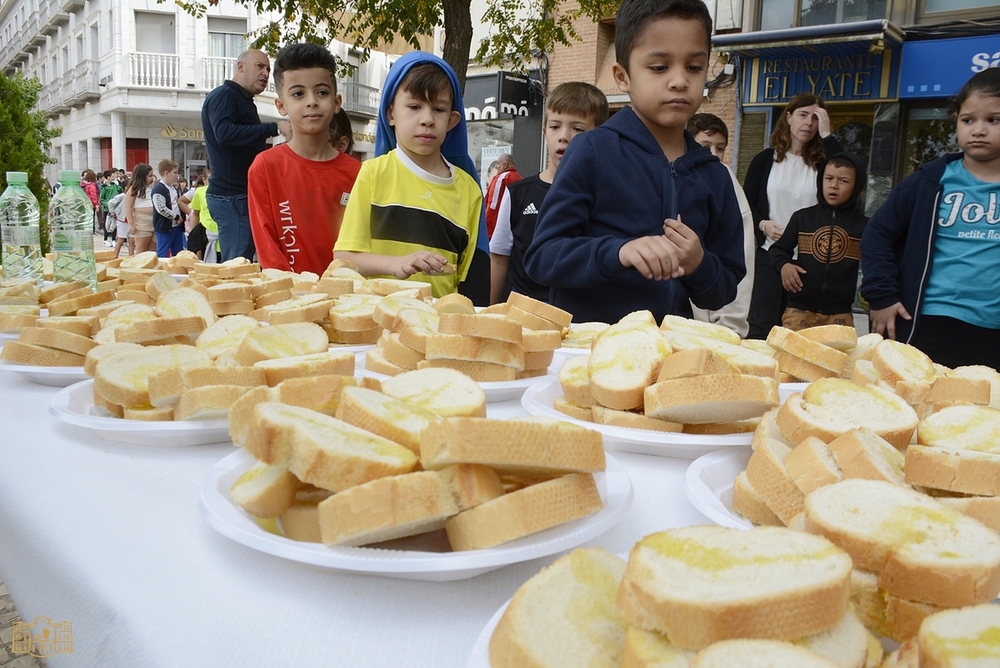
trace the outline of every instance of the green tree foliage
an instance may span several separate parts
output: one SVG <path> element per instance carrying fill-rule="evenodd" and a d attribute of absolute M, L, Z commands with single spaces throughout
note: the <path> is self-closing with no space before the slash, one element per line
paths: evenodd
<path fill-rule="evenodd" d="M 328 43 L 334 39 L 350 44 L 364 54 L 400 39 L 416 49 L 420 47 L 419 37 L 433 34 L 436 26 L 443 25 L 445 32 L 443 58 L 455 69 L 463 86 L 472 49 L 473 19 L 470 0 L 236 0 L 259 13 L 278 12 L 283 18 L 263 27 L 254 36 L 254 46 L 272 53 L 283 44 L 302 41 Z M 614 15 L 622 0 L 579 0 L 579 4 L 568 4 L 554 0 L 489 0 L 486 12 L 475 21 L 492 26 L 489 36 L 476 47 L 475 59 L 484 64 L 501 66 L 516 70 L 524 70 L 539 52 L 549 53 L 556 44 L 569 45 L 579 38 L 572 23 L 583 16 L 595 21 Z M 203 15 L 207 9 L 203 0 L 175 0 L 194 15 Z M 208 4 L 216 4 L 218 0 L 207 0 Z"/>
<path fill-rule="evenodd" d="M 43 252 L 48 252 L 47 207 L 49 196 L 48 185 L 43 176 L 44 165 L 55 163 L 55 159 L 48 156 L 46 152 L 51 146 L 53 138 L 61 135 L 61 128 L 48 128 L 43 111 L 32 111 L 37 103 L 41 85 L 37 79 L 27 79 L 20 72 L 14 77 L 0 77 L 0 177 L 3 181 L 3 188 L 7 186 L 5 175 L 6 171 L 23 171 L 29 174 L 29 187 L 39 201 L 41 212 L 41 235 Z"/>

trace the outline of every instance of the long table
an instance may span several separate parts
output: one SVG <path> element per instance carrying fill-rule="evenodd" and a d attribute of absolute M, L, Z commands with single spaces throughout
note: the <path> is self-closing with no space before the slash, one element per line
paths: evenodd
<path fill-rule="evenodd" d="M 14 374 L 0 373 L 0 574 L 25 622 L 40 616 L 72 624 L 72 653 L 59 653 L 46 660 L 48 666 L 155 668 L 240 666 L 465 667 L 474 642 L 491 616 L 525 581 L 560 555 L 510 566 L 470 579 L 451 582 L 422 582 L 326 571 L 257 552 L 217 533 L 201 518 L 198 506 L 199 488 L 213 464 L 234 451 L 231 443 L 174 448 L 105 441 L 91 432 L 59 423 L 47 410 L 57 389 L 33 384 Z M 708 522 L 685 498 L 682 490 L 687 461 L 636 454 L 615 453 L 634 484 L 635 503 L 620 524 L 586 544 L 625 554 L 640 537 L 661 529 Z M 492 418 L 525 415 L 517 400 L 489 405 Z"/>

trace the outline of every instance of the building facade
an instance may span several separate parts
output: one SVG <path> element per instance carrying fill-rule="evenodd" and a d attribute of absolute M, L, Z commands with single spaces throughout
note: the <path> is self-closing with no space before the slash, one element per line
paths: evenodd
<path fill-rule="evenodd" d="M 196 18 L 174 4 L 160 4 L 153 0 L 6 0 L 0 8 L 0 66 L 8 77 L 20 72 L 43 83 L 38 106 L 63 133 L 52 142 L 56 163 L 46 167 L 49 180 L 55 182 L 58 169 L 107 169 L 113 166 L 130 170 L 135 164 L 172 158 L 189 179 L 208 164 L 200 113 L 204 96 L 233 73 L 236 57 L 247 47 L 249 34 L 267 24 L 268 20 L 229 0 L 210 6 L 206 16 Z M 381 87 L 395 55 L 375 52 L 367 63 L 346 45 L 335 41 L 330 49 L 353 66 L 350 78 L 338 80 L 344 107 L 353 120 L 358 157 L 370 156 L 374 146 L 375 121 Z M 255 101 L 263 121 L 278 120 L 273 83 Z"/>
<path fill-rule="evenodd" d="M 922 163 L 955 148 L 954 123 L 948 112 L 949 100 L 973 74 L 986 67 L 1000 67 L 1000 0 L 715 0 L 707 4 L 714 17 L 713 55 L 706 98 L 701 109 L 719 115 L 731 128 L 727 161 L 742 178 L 753 156 L 766 147 L 773 125 L 781 120 L 783 106 L 800 91 L 818 93 L 827 103 L 835 133 L 844 146 L 863 157 L 869 165 L 869 211 L 880 204 L 893 186 Z M 615 60 L 613 16 L 597 24 L 582 22 L 576 26 L 583 40 L 569 47 L 557 47 L 549 58 L 549 86 L 574 79 L 592 82 L 607 94 L 614 109 L 628 102 L 615 85 L 610 70 Z"/>

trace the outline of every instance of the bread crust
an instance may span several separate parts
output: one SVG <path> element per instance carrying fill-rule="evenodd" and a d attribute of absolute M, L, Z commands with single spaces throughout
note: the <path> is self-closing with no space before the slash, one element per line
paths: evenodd
<path fill-rule="evenodd" d="M 85 356 L 90 350 L 99 345 L 88 336 L 85 336 L 68 331 L 39 327 L 27 327 L 22 330 L 18 340 L 23 343 L 35 345 L 71 353 L 76 355 Z"/>
<path fill-rule="evenodd" d="M 846 353 L 813 340 L 787 328 L 777 326 L 772 328 L 767 337 L 767 343 L 777 350 L 799 358 L 839 376 L 842 372 L 847 357 Z"/>
<path fill-rule="evenodd" d="M 784 459 L 792 450 L 780 442 L 770 439 L 764 439 L 758 445 L 748 463 L 746 473 L 748 481 L 778 518 L 785 524 L 804 510 L 805 496 L 793 479 L 784 464 Z"/>
<path fill-rule="evenodd" d="M 644 406 L 646 416 L 687 424 L 700 424 L 716 422 L 731 422 L 760 416 L 769 409 L 778 405 L 778 386 L 774 379 L 751 375 L 724 373 L 669 380 L 656 383 L 644 389 Z"/>
<path fill-rule="evenodd" d="M 741 515 L 755 524 L 769 526 L 785 526 L 777 515 L 770 509 L 765 501 L 749 482 L 745 471 L 741 471 L 733 483 L 732 500 L 733 509 Z"/>

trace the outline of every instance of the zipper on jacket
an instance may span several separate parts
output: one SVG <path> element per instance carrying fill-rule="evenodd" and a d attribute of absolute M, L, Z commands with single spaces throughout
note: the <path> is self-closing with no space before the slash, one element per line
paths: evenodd
<path fill-rule="evenodd" d="M 677 176 L 674 163 L 668 160 L 668 165 L 671 176 L 671 199 L 668 211 L 670 217 L 676 219 L 678 212 L 678 196 L 676 184 Z"/>
<path fill-rule="evenodd" d="M 931 264 L 931 254 L 933 247 L 936 230 L 937 218 L 939 211 L 939 206 L 940 196 L 943 189 L 939 183 L 932 210 L 932 217 L 930 231 L 926 249 L 924 266 L 917 297 L 914 308 L 914 313 L 911 314 L 912 321 L 909 334 L 905 343 L 909 344 L 913 340 L 918 322 L 920 307 L 929 274 L 929 268 Z"/>

